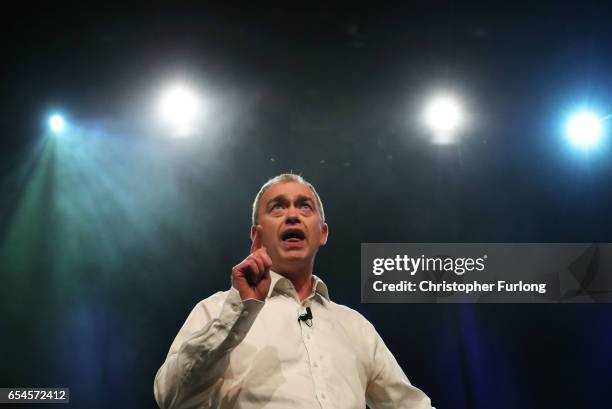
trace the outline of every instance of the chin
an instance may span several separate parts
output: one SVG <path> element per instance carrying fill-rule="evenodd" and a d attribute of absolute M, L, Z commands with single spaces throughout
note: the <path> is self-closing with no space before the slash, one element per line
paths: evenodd
<path fill-rule="evenodd" d="M 286 252 L 282 256 L 283 261 L 290 263 L 302 262 L 309 259 L 309 255 L 306 252 L 302 251 L 295 251 L 291 252 Z"/>
<path fill-rule="evenodd" d="M 286 255 L 288 256 L 284 257 L 284 261 L 289 262 L 298 262 L 303 261 L 307 259 L 307 256 L 305 255 L 299 255 L 295 254 L 297 255 Z"/>

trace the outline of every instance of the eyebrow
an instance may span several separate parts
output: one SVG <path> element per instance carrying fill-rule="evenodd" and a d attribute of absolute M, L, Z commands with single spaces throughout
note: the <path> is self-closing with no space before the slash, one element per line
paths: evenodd
<path fill-rule="evenodd" d="M 268 201 L 267 206 L 268 206 L 273 203 L 285 203 L 289 202 L 289 199 L 283 194 L 281 194 L 276 196 Z M 314 203 L 314 200 L 310 197 L 299 194 L 296 198 L 296 202 L 304 202 L 308 201 L 309 202 Z"/>
<path fill-rule="evenodd" d="M 313 199 L 307 196 L 302 195 L 298 195 L 297 200 L 295 201 L 299 202 L 303 202 L 308 201 L 313 202 Z"/>

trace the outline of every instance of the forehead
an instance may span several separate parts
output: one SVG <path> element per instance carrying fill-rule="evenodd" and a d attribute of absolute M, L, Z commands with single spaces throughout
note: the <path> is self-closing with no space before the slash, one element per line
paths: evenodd
<path fill-rule="evenodd" d="M 307 197 L 313 201 L 315 200 L 314 194 L 310 188 L 303 184 L 298 182 L 285 182 L 283 183 L 277 183 L 273 185 L 266 189 L 261 198 L 261 203 L 264 204 L 277 197 L 282 195 L 286 197 L 291 200 L 301 196 Z"/>

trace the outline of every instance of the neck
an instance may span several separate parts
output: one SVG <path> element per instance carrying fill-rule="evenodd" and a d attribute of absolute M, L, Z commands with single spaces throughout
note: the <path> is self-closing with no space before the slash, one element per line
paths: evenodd
<path fill-rule="evenodd" d="M 282 269 L 278 269 L 281 271 L 275 271 L 286 278 L 291 281 L 293 285 L 296 290 L 300 302 L 309 297 L 312 293 L 313 284 L 312 275 L 312 266 L 309 266 L 309 268 L 299 268 L 291 267 Z"/>

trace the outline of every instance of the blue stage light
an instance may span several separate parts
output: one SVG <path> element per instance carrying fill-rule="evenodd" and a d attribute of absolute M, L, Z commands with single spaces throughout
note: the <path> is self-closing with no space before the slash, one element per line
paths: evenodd
<path fill-rule="evenodd" d="M 569 118 L 566 127 L 566 135 L 570 142 L 575 146 L 582 149 L 586 149 L 594 147 L 601 141 L 604 131 L 603 119 L 595 113 L 587 110 L 583 110 L 576 113 Z"/>

